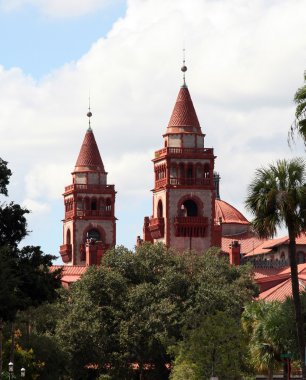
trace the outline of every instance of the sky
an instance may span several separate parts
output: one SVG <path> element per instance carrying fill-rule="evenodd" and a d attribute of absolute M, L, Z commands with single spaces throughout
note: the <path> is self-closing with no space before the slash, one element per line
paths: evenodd
<path fill-rule="evenodd" d="M 13 173 L 9 187 L 9 198 L 0 201 L 14 201 L 32 210 L 28 220 L 29 235 L 23 244 L 40 245 L 45 253 L 58 254 L 62 242 L 63 196 L 64 187 L 72 183 L 71 176 L 88 124 L 86 115 L 90 93 L 92 116 L 91 123 L 108 176 L 108 184 L 115 184 L 116 190 L 117 243 L 133 249 L 137 236 L 142 234 L 143 217 L 152 215 L 153 159 L 154 151 L 163 147 L 163 138 L 182 80 L 182 49 L 186 49 L 186 80 L 205 138 L 205 146 L 214 148 L 216 159 L 215 168 L 221 175 L 221 197 L 249 217 L 244 208 L 248 185 L 253 178 L 255 169 L 280 159 L 305 155 L 304 145 L 298 140 L 289 148 L 287 141 L 288 131 L 294 119 L 293 93 L 303 84 L 303 73 L 306 68 L 306 2 L 301 0 L 108 0 L 0 0 L 0 157 L 7 161 Z"/>

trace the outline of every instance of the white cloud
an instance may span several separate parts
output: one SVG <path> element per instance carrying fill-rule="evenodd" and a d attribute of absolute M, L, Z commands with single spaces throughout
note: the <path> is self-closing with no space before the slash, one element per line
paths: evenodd
<path fill-rule="evenodd" d="M 101 9 L 108 5 L 112 1 L 118 1 L 116 0 L 0 0 L 0 9 L 7 11 L 15 11 L 19 9 L 30 5 L 35 7 L 39 9 L 42 13 L 50 17 L 57 18 L 67 18 L 76 17 L 96 11 Z"/>
<path fill-rule="evenodd" d="M 23 207 L 27 208 L 32 213 L 36 215 L 36 218 L 38 214 L 45 214 L 49 212 L 50 212 L 50 208 L 49 204 L 45 203 L 41 203 L 32 199 L 25 199 L 23 203 Z M 41 217 L 42 217 L 42 215 L 38 215 Z"/>
<path fill-rule="evenodd" d="M 83 57 L 53 72 L 38 82 L 26 76 L 18 69 L 6 70 L 0 67 L 0 153 L 13 167 L 18 187 L 12 190 L 18 198 L 45 203 L 55 198 L 62 202 L 60 198 L 65 186 L 71 182 L 70 173 L 73 169 L 87 126 L 86 116 L 88 92 L 90 87 L 93 116 L 92 125 L 109 178 L 109 183 L 115 183 L 119 199 L 123 199 L 125 210 L 147 194 L 149 200 L 153 181 L 152 152 L 162 147 L 164 133 L 182 80 L 180 70 L 183 42 L 186 48 L 187 81 L 203 131 L 206 135 L 206 147 L 213 146 L 217 155 L 216 166 L 222 177 L 221 194 L 223 198 L 241 208 L 247 187 L 255 168 L 277 158 L 302 153 L 301 146 L 292 153 L 286 144 L 287 132 L 294 117 L 294 108 L 291 100 L 295 91 L 302 83 L 306 59 L 306 24 L 304 20 L 306 4 L 303 0 L 259 1 L 243 0 L 225 1 L 194 0 L 190 2 L 183 0 L 130 0 L 125 18 L 118 20 L 106 38 L 99 39 Z M 69 1 L 37 3 L 46 10 L 53 5 L 62 4 L 63 15 Z M 119 223 L 131 223 L 132 208 L 128 220 L 121 219 Z M 76 9 L 82 9 L 82 2 L 74 2 Z M 98 2 L 87 3 L 94 7 Z"/>

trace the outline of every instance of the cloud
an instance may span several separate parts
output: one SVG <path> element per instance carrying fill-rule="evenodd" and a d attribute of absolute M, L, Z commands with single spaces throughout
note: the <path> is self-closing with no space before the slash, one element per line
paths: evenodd
<path fill-rule="evenodd" d="M 49 204 L 45 203 L 41 203 L 32 199 L 25 199 L 23 203 L 23 207 L 27 208 L 29 210 L 37 217 L 38 213 L 41 218 L 43 216 L 40 214 L 48 214 L 46 213 L 50 212 L 50 208 Z"/>
<path fill-rule="evenodd" d="M 7 70 L 0 68 L 0 144 L 1 156 L 12 164 L 16 186 L 10 191 L 18 199 L 29 199 L 34 202 L 48 203 L 57 198 L 61 208 L 63 187 L 71 183 L 71 174 L 88 124 L 86 117 L 89 87 L 91 93 L 92 125 L 110 181 L 116 185 L 119 200 L 126 216 L 121 218 L 120 223 L 131 223 L 133 208 L 138 199 L 147 197 L 151 207 L 150 191 L 153 183 L 153 152 L 163 147 L 163 137 L 182 81 L 181 70 L 183 40 L 186 48 L 187 81 L 203 131 L 206 135 L 205 144 L 213 147 L 216 155 L 216 169 L 222 174 L 221 193 L 223 199 L 242 209 L 247 186 L 256 167 L 286 156 L 301 154 L 303 147 L 298 146 L 291 152 L 287 145 L 287 133 L 294 117 L 293 94 L 302 83 L 306 59 L 306 26 L 304 19 L 306 4 L 303 0 L 259 1 L 195 0 L 188 3 L 184 0 L 129 0 L 125 17 L 117 21 L 106 37 L 95 41 L 87 54 L 50 73 L 39 81 L 26 76 L 18 68 Z M 53 7 L 65 15 L 70 1 L 35 2 L 45 13 Z M 105 2 L 80 2 L 73 2 L 77 10 L 93 8 Z M 139 225 L 138 234 L 143 226 Z"/>
<path fill-rule="evenodd" d="M 48 16 L 54 18 L 70 18 L 77 17 L 97 11 L 105 7 L 110 4 L 110 0 L 0 0 L 0 9 L 10 12 L 15 11 L 27 6 L 32 6 L 36 7 L 39 11 Z"/>

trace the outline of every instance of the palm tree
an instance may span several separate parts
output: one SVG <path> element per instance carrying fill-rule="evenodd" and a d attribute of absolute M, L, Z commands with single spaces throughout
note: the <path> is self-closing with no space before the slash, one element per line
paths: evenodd
<path fill-rule="evenodd" d="M 295 116 L 296 118 L 293 124 L 290 129 L 289 135 L 289 139 L 292 140 L 294 137 L 295 132 L 297 132 L 297 134 L 301 136 L 305 144 L 306 144 L 306 84 L 305 84 L 297 90 L 294 96 L 294 101 L 296 105 L 296 109 Z M 306 83 L 306 71 L 305 69 L 304 76 L 304 80 Z"/>
<path fill-rule="evenodd" d="M 255 217 L 253 225 L 260 237 L 265 238 L 271 238 L 275 236 L 278 227 L 285 225 L 288 231 L 289 239 L 289 257 L 291 272 L 292 292 L 295 311 L 295 317 L 297 333 L 299 354 L 301 363 L 303 380 L 306 380 L 306 370 L 304 359 L 305 341 L 303 319 L 301 311 L 301 303 L 299 293 L 299 287 L 296 254 L 296 237 L 305 229 L 306 215 L 306 171 L 304 159 L 297 158 L 290 160 L 278 160 L 275 165 L 271 164 L 268 168 L 261 168 L 256 170 L 253 182 L 249 185 L 246 203 L 247 209 L 253 213 Z"/>

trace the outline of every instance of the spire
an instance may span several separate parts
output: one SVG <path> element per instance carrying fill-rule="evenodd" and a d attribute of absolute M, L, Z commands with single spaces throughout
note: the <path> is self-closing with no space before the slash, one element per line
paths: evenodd
<path fill-rule="evenodd" d="M 181 87 L 178 95 L 176 101 L 167 129 L 166 133 L 181 133 L 187 132 L 202 133 L 200 125 L 193 104 L 185 79 L 185 73 L 187 70 L 185 63 L 185 54 L 184 52 L 183 59 L 183 66 L 180 68 L 183 73 L 183 84 Z M 185 52 L 184 48 L 183 51 Z"/>
<path fill-rule="evenodd" d="M 89 118 L 89 128 L 88 128 L 83 141 L 77 161 L 75 165 L 75 171 L 81 172 L 84 171 L 96 171 L 100 172 L 105 173 L 104 165 L 103 164 L 97 144 L 95 139 L 93 131 L 90 124 L 90 118 L 92 114 L 90 110 L 90 105 L 89 108 L 89 112 L 86 114 Z"/>
<path fill-rule="evenodd" d="M 185 73 L 187 70 L 187 66 L 185 64 L 185 47 L 183 50 L 183 67 L 182 65 L 181 70 L 183 73 L 183 83 L 182 87 L 187 87 L 185 79 Z"/>
<path fill-rule="evenodd" d="M 167 129 L 167 133 L 193 132 L 202 133 L 201 130 L 200 124 L 197 117 L 189 91 L 186 85 L 183 85 L 180 89 L 179 93 L 177 97 L 176 101 Z"/>
<path fill-rule="evenodd" d="M 89 125 L 88 130 L 91 130 L 91 123 L 90 119 L 92 116 L 92 114 L 90 106 L 90 94 L 89 97 L 89 104 L 87 116 L 89 119 Z"/>

